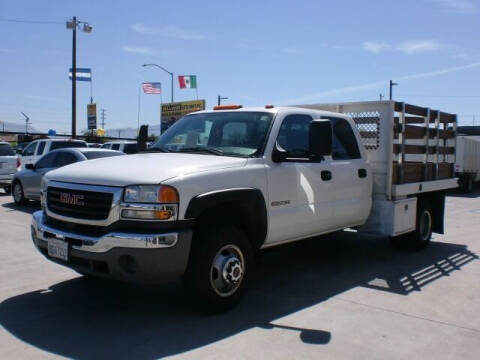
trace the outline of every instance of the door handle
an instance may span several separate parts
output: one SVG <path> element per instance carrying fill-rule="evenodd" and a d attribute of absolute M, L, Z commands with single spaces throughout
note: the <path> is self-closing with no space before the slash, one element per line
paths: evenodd
<path fill-rule="evenodd" d="M 363 178 L 367 177 L 367 170 L 362 168 L 358 170 L 358 176 L 359 178 Z"/>
<path fill-rule="evenodd" d="M 321 177 L 323 181 L 327 181 L 331 180 L 332 176 L 332 175 L 331 171 L 326 170 L 322 170 L 324 171 L 321 171 Z"/>

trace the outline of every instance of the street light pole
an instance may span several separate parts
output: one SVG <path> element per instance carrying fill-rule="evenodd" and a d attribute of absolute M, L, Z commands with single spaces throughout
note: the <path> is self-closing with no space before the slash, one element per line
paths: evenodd
<path fill-rule="evenodd" d="M 398 83 L 396 83 L 391 80 L 390 79 L 389 88 L 389 99 L 392 100 L 392 87 L 398 85 Z"/>
<path fill-rule="evenodd" d="M 149 64 L 145 64 L 141 65 L 144 67 L 149 66 L 155 66 L 159 68 L 167 73 L 171 76 L 171 101 L 173 104 L 174 100 L 174 76 L 173 72 L 171 72 L 159 65 L 157 64 L 151 63 Z"/>
<path fill-rule="evenodd" d="M 225 100 L 229 98 L 227 97 L 223 97 L 220 95 L 218 95 L 218 106 L 222 105 L 221 104 L 221 100 Z"/>

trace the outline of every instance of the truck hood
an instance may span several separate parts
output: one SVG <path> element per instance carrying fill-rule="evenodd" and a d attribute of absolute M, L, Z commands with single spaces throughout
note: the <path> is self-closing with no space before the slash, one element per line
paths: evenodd
<path fill-rule="evenodd" d="M 125 186 L 135 184 L 157 184 L 171 178 L 187 175 L 194 173 L 233 167 L 241 167 L 246 165 L 248 159 L 232 157 L 198 154 L 176 153 L 145 153 L 140 154 L 110 157 L 80 162 L 63 167 L 49 172 L 45 175 L 45 179 L 63 182 L 110 186 Z"/>

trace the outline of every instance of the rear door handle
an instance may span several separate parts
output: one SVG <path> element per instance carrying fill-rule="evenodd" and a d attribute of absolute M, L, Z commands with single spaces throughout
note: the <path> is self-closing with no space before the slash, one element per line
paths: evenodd
<path fill-rule="evenodd" d="M 367 177 L 367 170 L 362 168 L 358 170 L 358 176 L 359 178 L 363 178 Z"/>
<path fill-rule="evenodd" d="M 327 181 L 331 180 L 332 176 L 331 171 L 326 170 L 322 170 L 324 171 L 321 171 L 321 177 L 323 181 Z"/>

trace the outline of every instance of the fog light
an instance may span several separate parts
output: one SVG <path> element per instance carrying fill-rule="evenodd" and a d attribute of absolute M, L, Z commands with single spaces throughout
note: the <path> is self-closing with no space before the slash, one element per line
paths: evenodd
<path fill-rule="evenodd" d="M 122 212 L 122 217 L 125 218 L 137 219 L 150 220 L 167 220 L 171 218 L 173 214 L 171 210 L 143 210 L 127 209 L 123 209 Z"/>

